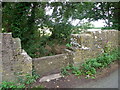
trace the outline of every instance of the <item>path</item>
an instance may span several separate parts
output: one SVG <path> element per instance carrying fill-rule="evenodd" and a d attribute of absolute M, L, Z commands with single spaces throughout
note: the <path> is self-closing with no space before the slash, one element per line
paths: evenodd
<path fill-rule="evenodd" d="M 105 77 L 99 80 L 95 81 L 91 81 L 90 83 L 81 85 L 77 85 L 76 88 L 118 88 L 118 70 L 117 70 L 112 73 L 107 77 Z M 120 71 L 120 70 L 119 69 L 119 71 Z"/>

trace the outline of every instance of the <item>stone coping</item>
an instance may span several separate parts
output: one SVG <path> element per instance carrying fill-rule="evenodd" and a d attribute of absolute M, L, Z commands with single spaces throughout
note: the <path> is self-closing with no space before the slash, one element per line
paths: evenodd
<path fill-rule="evenodd" d="M 46 56 L 37 58 L 31 58 L 34 60 L 45 60 L 49 58 L 53 58 L 60 57 L 64 55 L 66 55 L 66 53 L 62 54 L 59 54 L 50 56 Z"/>

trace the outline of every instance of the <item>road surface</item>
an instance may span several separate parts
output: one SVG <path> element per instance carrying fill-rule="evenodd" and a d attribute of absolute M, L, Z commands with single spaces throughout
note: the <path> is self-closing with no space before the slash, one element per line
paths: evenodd
<path fill-rule="evenodd" d="M 118 88 L 118 76 L 119 78 L 118 74 L 118 70 L 115 71 L 108 76 L 103 78 L 96 81 L 92 81 L 86 84 L 81 85 L 77 85 L 76 88 Z M 120 70 L 119 71 L 120 73 Z M 120 80 L 119 79 L 119 81 L 120 81 Z"/>

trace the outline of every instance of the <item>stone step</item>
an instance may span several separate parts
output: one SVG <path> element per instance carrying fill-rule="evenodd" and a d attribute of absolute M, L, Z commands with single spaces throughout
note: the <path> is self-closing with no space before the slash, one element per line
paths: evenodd
<path fill-rule="evenodd" d="M 62 77 L 63 77 L 59 72 L 58 74 L 54 74 L 42 77 L 39 81 L 40 82 L 48 82 L 52 80 L 56 80 L 55 79 L 57 80 Z"/>

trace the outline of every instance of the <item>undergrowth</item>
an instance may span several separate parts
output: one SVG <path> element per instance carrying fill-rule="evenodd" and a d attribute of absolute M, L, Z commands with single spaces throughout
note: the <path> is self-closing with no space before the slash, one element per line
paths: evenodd
<path fill-rule="evenodd" d="M 18 89 L 22 90 L 24 88 L 30 88 L 32 83 L 36 82 L 36 81 L 40 76 L 36 74 L 34 70 L 33 69 L 32 75 L 28 74 L 27 74 L 23 76 L 21 76 L 21 73 L 17 73 L 17 80 L 13 82 L 3 81 L 0 85 L 0 90 L 5 90 L 9 89 L 13 90 L 14 89 Z M 41 85 L 41 87 L 42 87 L 42 86 Z"/>
<path fill-rule="evenodd" d="M 63 41 L 57 39 L 53 39 L 51 40 L 49 36 L 45 36 L 43 37 L 43 36 L 39 38 L 38 36 L 38 40 L 34 41 L 27 42 L 29 43 L 26 45 L 22 45 L 22 46 L 28 54 L 29 55 L 33 58 L 37 58 L 45 56 L 50 56 L 58 54 L 61 54 L 63 50 L 62 49 L 61 50 L 62 46 L 66 47 L 69 45 L 66 43 L 69 43 L 63 40 Z"/>
<path fill-rule="evenodd" d="M 84 75 L 87 77 L 85 78 L 90 78 L 95 79 L 95 74 L 97 73 L 97 69 L 104 68 L 111 64 L 113 62 L 117 60 L 120 60 L 120 49 L 116 49 L 118 50 L 114 50 L 110 52 L 111 51 L 108 51 L 104 53 L 103 53 L 96 58 L 89 59 L 84 62 L 80 67 L 76 67 L 72 65 L 69 65 L 61 69 L 61 74 L 64 75 L 68 75 L 73 74 L 77 76 Z"/>

